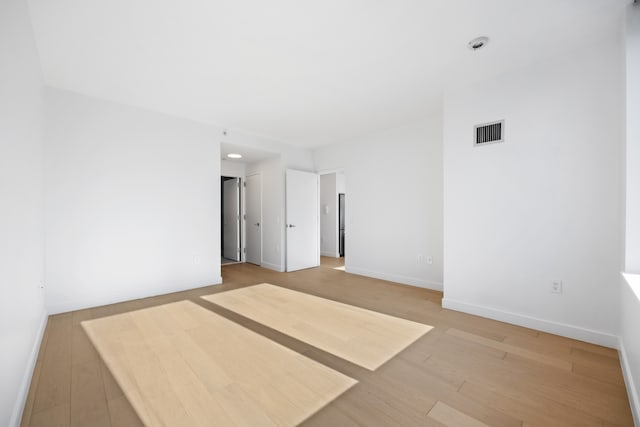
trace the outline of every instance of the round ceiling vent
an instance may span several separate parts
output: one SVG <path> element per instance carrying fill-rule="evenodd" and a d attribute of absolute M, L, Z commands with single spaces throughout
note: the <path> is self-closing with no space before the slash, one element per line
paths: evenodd
<path fill-rule="evenodd" d="M 489 41 L 489 37 L 482 36 L 474 39 L 469 42 L 468 45 L 469 49 L 475 51 L 480 49 L 487 45 Z"/>

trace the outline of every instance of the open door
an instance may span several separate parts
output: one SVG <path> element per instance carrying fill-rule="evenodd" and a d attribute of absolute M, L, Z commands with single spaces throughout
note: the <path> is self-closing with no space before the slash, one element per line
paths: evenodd
<path fill-rule="evenodd" d="M 319 177 L 316 173 L 305 172 L 287 169 L 286 174 L 286 271 L 291 271 L 320 266 L 319 227 Z"/>
<path fill-rule="evenodd" d="M 338 229 L 339 237 L 339 256 L 344 258 L 345 254 L 345 193 L 339 193 L 339 231 Z"/>
<path fill-rule="evenodd" d="M 240 236 L 240 178 L 228 179 L 223 182 L 223 257 L 230 260 L 237 261 L 241 261 L 240 247 L 241 249 Z"/>
<path fill-rule="evenodd" d="M 245 180 L 246 225 L 246 262 L 258 265 L 262 264 L 262 248 L 261 239 L 262 235 L 261 231 L 262 225 L 262 201 L 261 176 L 258 174 L 248 176 Z"/>

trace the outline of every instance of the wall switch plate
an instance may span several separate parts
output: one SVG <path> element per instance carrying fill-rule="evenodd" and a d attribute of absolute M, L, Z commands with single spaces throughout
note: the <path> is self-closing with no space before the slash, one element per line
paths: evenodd
<path fill-rule="evenodd" d="M 428 258 L 427 256 L 427 264 L 432 265 L 433 263 L 433 257 L 429 256 Z"/>
<path fill-rule="evenodd" d="M 562 294 L 563 290 L 563 282 L 560 280 L 554 280 L 553 282 L 552 280 L 551 291 L 553 293 L 558 294 Z"/>

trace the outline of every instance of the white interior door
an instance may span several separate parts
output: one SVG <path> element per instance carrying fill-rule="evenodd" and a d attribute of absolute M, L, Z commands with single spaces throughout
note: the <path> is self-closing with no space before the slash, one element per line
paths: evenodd
<path fill-rule="evenodd" d="M 262 227 L 262 199 L 261 176 L 258 174 L 248 176 L 245 180 L 246 227 L 246 261 L 254 264 L 261 265 L 262 255 L 262 235 L 261 231 Z"/>
<path fill-rule="evenodd" d="M 312 173 L 287 169 L 286 175 L 286 271 L 293 271 L 314 267 L 320 265 L 319 228 L 319 175 Z"/>
<path fill-rule="evenodd" d="M 240 178 L 223 181 L 223 257 L 235 261 L 240 261 Z"/>

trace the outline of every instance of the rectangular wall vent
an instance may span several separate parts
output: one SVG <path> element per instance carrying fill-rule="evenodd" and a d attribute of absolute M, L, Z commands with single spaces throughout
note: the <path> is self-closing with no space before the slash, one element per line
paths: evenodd
<path fill-rule="evenodd" d="M 478 146 L 483 145 L 494 143 L 504 142 L 504 120 L 498 121 L 474 126 L 474 145 Z"/>

